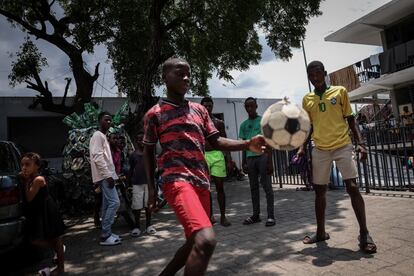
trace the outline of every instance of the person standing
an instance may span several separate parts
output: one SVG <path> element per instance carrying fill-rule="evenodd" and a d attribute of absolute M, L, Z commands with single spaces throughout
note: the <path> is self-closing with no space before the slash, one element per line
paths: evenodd
<path fill-rule="evenodd" d="M 101 228 L 100 244 L 105 246 L 108 245 L 116 245 L 121 243 L 120 237 L 112 233 L 112 229 L 111 228 L 115 218 L 115 216 L 120 204 L 118 194 L 115 188 L 115 182 L 118 178 L 112 158 L 110 146 L 107 140 L 106 134 L 110 127 L 112 122 L 112 116 L 107 112 L 101 112 L 98 116 L 99 130 L 95 131 L 90 141 L 89 147 L 92 179 L 95 185 L 99 186 L 102 192 L 102 210 L 101 214 L 102 218 L 101 224 Z"/>
<path fill-rule="evenodd" d="M 146 232 L 148 234 L 156 234 L 156 229 L 151 224 L 151 212 L 148 208 L 148 183 L 144 163 L 144 157 L 143 152 L 144 146 L 143 141 L 143 134 L 141 133 L 137 135 L 136 146 L 136 150 L 130 155 L 129 160 L 129 166 L 130 168 L 128 180 L 129 180 L 129 185 L 132 186 L 132 203 L 131 208 L 134 215 L 135 221 L 134 227 L 131 232 L 131 236 L 138 237 L 142 232 Z M 144 208 L 146 220 L 146 225 L 144 231 L 141 231 L 140 220 L 141 212 Z"/>
<path fill-rule="evenodd" d="M 244 225 L 248 225 L 261 222 L 260 215 L 260 204 L 259 181 L 262 186 L 266 195 L 267 207 L 267 219 L 265 225 L 268 226 L 275 226 L 274 205 L 274 195 L 270 177 L 273 172 L 272 153 L 270 150 L 264 153 L 257 153 L 249 151 L 243 151 L 242 160 L 242 168 L 245 173 L 248 173 L 249 182 L 251 191 L 251 197 L 253 208 L 253 215 L 245 219 L 243 223 Z M 240 125 L 239 138 L 243 140 L 248 140 L 261 133 L 261 129 L 260 125 L 261 117 L 257 113 L 257 103 L 256 99 L 252 97 L 248 97 L 245 101 L 245 108 L 249 118 Z"/>
<path fill-rule="evenodd" d="M 34 246 L 52 248 L 55 252 L 54 262 L 57 262 L 57 267 L 51 271 L 49 267 L 44 268 L 39 271 L 39 275 L 60 275 L 64 273 L 64 255 L 65 247 L 62 241 L 62 236 L 64 233 L 64 224 L 56 204 L 49 193 L 46 181 L 44 177 L 39 175 L 39 171 L 41 164 L 41 157 L 36 153 L 30 152 L 22 155 L 21 160 L 21 167 L 22 169 L 18 176 L 24 185 L 24 207 L 26 220 L 25 223 L 26 236 Z"/>
<path fill-rule="evenodd" d="M 216 187 L 217 197 L 218 202 L 221 216 L 220 221 L 220 225 L 227 227 L 232 224 L 227 220 L 225 213 L 226 200 L 225 196 L 224 187 L 224 180 L 227 175 L 226 170 L 226 165 L 231 161 L 231 157 L 229 151 L 223 153 L 222 151 L 212 149 L 212 148 L 208 142 L 206 144 L 205 160 L 206 159 L 208 166 L 210 175 Z M 225 126 L 223 121 L 217 118 L 212 114 L 214 103 L 211 97 L 204 97 L 201 101 L 201 105 L 203 105 L 207 110 L 209 114 L 210 118 L 219 132 L 221 137 L 227 137 L 225 130 Z M 211 201 L 211 209 L 210 214 L 212 223 L 215 224 L 215 219 L 213 214 L 212 201 L 212 196 L 210 193 Z"/>
<path fill-rule="evenodd" d="M 360 230 L 359 240 L 360 248 L 367 253 L 375 253 L 377 248 L 367 228 L 365 206 L 364 201 L 360 193 L 356 180 L 358 173 L 357 169 L 353 156 L 353 147 L 351 139 L 349 135 L 349 128 L 352 132 L 357 145 L 356 150 L 361 155 L 360 160 L 362 162 L 366 161 L 367 155 L 366 146 L 359 130 L 350 103 L 347 90 L 341 86 L 328 86 L 325 80 L 326 72 L 323 64 L 319 61 L 312 61 L 307 67 L 308 78 L 315 88 L 315 90 L 306 94 L 303 99 L 303 108 L 308 112 L 312 125 L 311 136 L 314 142 L 315 146 L 312 151 L 312 167 L 313 185 L 315 192 L 315 208 L 317 225 L 317 229 L 315 234 L 305 236 L 303 243 L 310 244 L 330 239 L 329 235 L 325 230 L 326 191 L 330 178 L 330 174 L 333 161 L 335 161 L 336 165 L 341 173 L 345 183 L 347 192 L 350 196 L 352 205 L 359 224 Z M 298 155 L 304 155 L 304 146 L 301 146 L 298 151 Z"/>
<path fill-rule="evenodd" d="M 152 210 L 156 209 L 157 195 L 155 191 L 154 177 L 155 169 L 155 146 L 159 140 L 162 150 L 158 160 L 158 166 L 161 170 L 162 189 L 169 206 L 173 209 L 178 219 L 184 228 L 186 242 L 178 251 L 160 275 L 173 275 L 184 266 L 184 275 L 204 275 L 217 242 L 215 234 L 210 221 L 210 184 L 207 164 L 204 157 L 206 139 L 214 149 L 225 150 L 249 150 L 260 153 L 265 144 L 263 136 L 257 136 L 247 141 L 240 141 L 228 139 L 220 136 L 209 116 L 207 111 L 202 105 L 185 100 L 185 95 L 188 91 L 190 86 L 190 67 L 187 61 L 179 58 L 170 58 L 163 63 L 162 70 L 162 78 L 167 88 L 167 99 L 163 99 L 149 110 L 144 117 L 144 161 L 147 174 L 149 193 L 148 207 Z"/>

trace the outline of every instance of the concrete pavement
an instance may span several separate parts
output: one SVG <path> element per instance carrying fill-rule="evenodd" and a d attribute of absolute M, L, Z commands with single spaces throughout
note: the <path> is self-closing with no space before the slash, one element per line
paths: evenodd
<path fill-rule="evenodd" d="M 405 197 L 391 196 L 364 196 L 366 205 L 369 229 L 379 249 L 376 255 L 368 255 L 359 251 L 358 242 L 358 225 L 351 206 L 350 200 L 345 191 L 329 191 L 326 216 L 327 222 L 327 230 L 332 238 L 326 242 L 313 245 L 304 245 L 301 241 L 305 234 L 312 233 L 315 229 L 313 192 L 296 191 L 290 188 L 279 189 L 275 187 L 276 227 L 265 227 L 266 212 L 264 192 L 261 188 L 262 223 L 246 226 L 241 223 L 252 212 L 248 182 L 227 182 L 225 188 L 227 197 L 228 216 L 233 225 L 227 228 L 218 225 L 214 226 L 217 234 L 218 244 L 209 266 L 207 275 L 351 275 L 413 275 L 414 267 L 414 242 L 413 238 L 414 220 L 414 199 Z M 118 219 L 113 231 L 123 237 L 122 245 L 111 247 L 98 246 L 99 231 L 95 229 L 90 218 L 70 228 L 65 236 L 65 243 L 67 247 L 66 262 L 67 275 L 157 275 L 184 242 L 182 229 L 175 219 L 173 212 L 168 208 L 155 215 L 154 224 L 158 231 L 154 236 L 144 235 L 137 238 L 130 237 L 125 223 L 122 218 Z M 216 218 L 218 211 L 217 203 L 214 197 Z M 42 264 L 49 264 L 50 260 L 45 260 Z"/>

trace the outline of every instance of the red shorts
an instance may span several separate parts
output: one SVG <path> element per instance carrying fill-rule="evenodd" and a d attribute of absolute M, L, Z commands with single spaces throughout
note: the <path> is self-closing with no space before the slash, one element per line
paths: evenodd
<path fill-rule="evenodd" d="M 187 182 L 175 182 L 177 183 L 165 184 L 162 186 L 163 194 L 169 205 L 174 211 L 177 218 L 184 228 L 186 239 L 190 238 L 193 233 L 201 229 L 213 227 L 210 221 L 210 193 L 208 189 L 197 187 Z"/>

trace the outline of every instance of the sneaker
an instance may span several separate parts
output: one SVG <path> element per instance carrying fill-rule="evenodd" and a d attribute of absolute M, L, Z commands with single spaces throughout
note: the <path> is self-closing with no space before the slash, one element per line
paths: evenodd
<path fill-rule="evenodd" d="M 120 237 L 120 236 L 113 233 L 111 235 L 116 238 L 120 240 L 121 241 L 122 241 L 122 237 Z"/>
<path fill-rule="evenodd" d="M 135 228 L 131 231 L 130 235 L 133 237 L 138 237 L 141 233 L 140 229 L 139 228 Z"/>
<path fill-rule="evenodd" d="M 112 246 L 116 245 L 121 244 L 121 241 L 112 235 L 108 237 L 105 241 L 101 241 L 100 244 L 100 245 L 105 246 Z"/>
<path fill-rule="evenodd" d="M 276 222 L 275 223 L 275 219 L 271 218 L 268 218 L 265 224 L 266 227 L 274 226 Z"/>

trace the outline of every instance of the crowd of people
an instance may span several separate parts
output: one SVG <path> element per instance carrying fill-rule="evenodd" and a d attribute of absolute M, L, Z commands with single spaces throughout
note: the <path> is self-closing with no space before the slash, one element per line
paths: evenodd
<path fill-rule="evenodd" d="M 215 183 L 220 214 L 220 224 L 228 228 L 232 224 L 226 216 L 226 198 L 224 190 L 224 180 L 228 172 L 234 170 L 234 163 L 231 159 L 230 151 L 243 151 L 242 169 L 248 174 L 251 192 L 252 212 L 242 223 L 248 225 L 261 222 L 259 186 L 261 185 L 266 195 L 267 215 L 265 226 L 275 226 L 274 195 L 269 176 L 273 173 L 272 154 L 261 135 L 260 118 L 257 112 L 256 98 L 246 98 L 244 105 L 249 118 L 240 125 L 239 141 L 227 138 L 223 122 L 212 115 L 214 101 L 208 97 L 202 99 L 201 104 L 188 101 L 184 98 L 189 89 L 191 74 L 189 62 L 179 58 L 170 58 L 162 65 L 162 78 L 167 88 L 167 96 L 149 110 L 144 117 L 144 132 L 135 137 L 135 151 L 126 156 L 122 154 L 125 143 L 125 137 L 107 133 L 111 125 L 111 115 L 105 111 L 98 115 L 99 127 L 90 140 L 90 158 L 92 178 L 96 193 L 95 224 L 101 228 L 100 245 L 109 246 L 120 244 L 123 239 L 111 231 L 116 214 L 123 216 L 131 228 L 131 235 L 136 237 L 144 233 L 153 234 L 157 231 L 151 223 L 151 213 L 157 212 L 166 201 L 184 229 L 186 241 L 159 275 L 173 275 L 184 267 L 184 275 L 204 275 L 217 243 L 216 235 L 212 226 L 215 222 L 212 210 L 212 196 L 210 190 L 210 181 Z M 362 251 L 375 254 L 376 246 L 367 228 L 364 202 L 356 181 L 358 174 L 353 156 L 354 149 L 348 131 L 352 132 L 357 143 L 355 150 L 361 155 L 359 159 L 363 162 L 367 157 L 365 146 L 352 111 L 345 88 L 338 86 L 327 86 L 325 79 L 326 72 L 321 62 L 313 61 L 307 67 L 308 77 L 316 89 L 306 94 L 303 100 L 303 107 L 309 114 L 312 124 L 312 136 L 315 146 L 311 152 L 313 185 L 315 191 L 316 233 L 305 236 L 302 243 L 309 244 L 326 240 L 330 238 L 325 229 L 326 192 L 332 164 L 334 160 L 344 179 L 360 229 L 358 240 Z M 43 240 L 57 252 L 57 267 L 54 271 L 42 270 L 43 275 L 57 275 L 64 271 L 63 259 L 64 249 L 61 237 L 63 230 L 56 207 L 48 195 L 44 178 L 38 175 L 38 155 L 23 155 L 22 162 L 24 179 L 26 184 L 26 199 L 33 205 L 32 226 L 40 235 L 32 237 L 34 242 Z M 45 218 L 45 209 L 53 227 L 46 229 L 41 227 L 38 221 Z M 145 212 L 145 228 L 140 223 L 141 209 Z M 297 152 L 300 157 L 306 152 L 303 145 Z M 159 187 L 162 191 L 164 201 L 159 201 Z M 156 155 L 157 143 L 162 150 Z M 132 196 L 128 197 L 128 189 L 132 191 Z M 129 217 L 131 209 L 134 219 Z M 42 209 L 43 204 L 48 207 Z"/>

